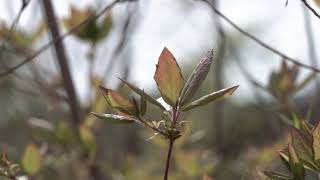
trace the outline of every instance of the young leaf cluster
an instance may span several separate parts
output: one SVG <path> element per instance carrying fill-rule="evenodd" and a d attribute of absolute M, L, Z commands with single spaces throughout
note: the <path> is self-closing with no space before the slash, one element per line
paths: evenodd
<path fill-rule="evenodd" d="M 210 67 L 213 61 L 213 50 L 210 50 L 200 61 L 193 71 L 187 81 L 185 81 L 182 75 L 181 70 L 173 54 L 166 48 L 164 48 L 159 58 L 154 77 L 156 83 L 161 96 L 158 100 L 155 99 L 144 91 L 131 83 L 121 79 L 121 81 L 133 91 L 140 96 L 140 102 L 134 98 L 130 99 L 123 96 L 119 93 L 113 90 L 101 86 L 100 89 L 108 104 L 118 113 L 116 114 L 92 113 L 95 116 L 107 122 L 117 124 L 126 124 L 137 123 L 142 125 L 155 131 L 155 135 L 161 135 L 170 141 L 166 167 L 165 170 L 164 180 L 167 180 L 172 147 L 175 140 L 181 136 L 181 125 L 184 121 L 180 118 L 181 114 L 190 110 L 200 107 L 217 100 L 231 95 L 239 86 L 234 86 L 211 93 L 193 101 L 193 97 L 205 79 L 210 69 Z M 147 109 L 147 101 L 157 107 L 162 115 L 163 119 L 159 121 L 155 121 L 144 117 Z"/>
<path fill-rule="evenodd" d="M 280 70 L 274 71 L 271 73 L 267 90 L 275 97 L 278 99 L 285 99 L 292 94 L 300 90 L 306 86 L 310 82 L 315 78 L 315 73 L 312 73 L 300 82 L 297 81 L 299 73 L 299 67 L 296 65 L 290 66 L 284 61 L 283 60 L 281 66 Z"/>
<path fill-rule="evenodd" d="M 275 172 L 265 171 L 265 175 L 271 179 L 282 180 L 306 180 L 306 171 L 312 171 L 320 174 L 320 123 L 318 122 L 316 126 L 312 127 L 309 123 L 304 120 L 299 119 L 299 123 L 292 127 L 291 132 L 291 138 L 287 148 L 283 151 L 279 151 L 279 155 L 283 163 L 287 168 L 291 174 L 289 175 L 281 173 Z"/>
<path fill-rule="evenodd" d="M 10 179 L 16 179 L 16 178 L 20 172 L 20 168 L 21 169 L 19 165 L 11 162 L 8 157 L 6 152 L 2 152 L 2 155 L 0 161 L 0 176 L 6 177 Z"/>
<path fill-rule="evenodd" d="M 122 124 L 137 123 L 150 128 L 162 135 L 168 138 L 176 138 L 180 136 L 177 124 L 182 121 L 179 118 L 181 113 L 185 112 L 212 102 L 224 97 L 229 96 L 236 90 L 238 86 L 234 86 L 211 93 L 193 101 L 192 98 L 203 82 L 209 71 L 213 60 L 213 51 L 211 50 L 202 58 L 186 82 L 185 82 L 181 72 L 181 70 L 173 54 L 166 48 L 164 48 L 159 58 L 159 59 L 154 76 L 158 89 L 164 102 L 155 99 L 144 91 L 131 83 L 121 79 L 122 82 L 126 85 L 134 92 L 140 96 L 140 102 L 133 98 L 131 99 L 124 97 L 119 93 L 113 90 L 100 86 L 100 89 L 105 99 L 112 108 L 118 112 L 118 114 L 91 113 L 95 116 L 110 123 Z M 147 101 L 159 108 L 160 112 L 165 115 L 164 119 L 160 122 L 145 119 L 144 117 L 147 107 Z M 164 126 L 160 126 L 163 121 Z"/>
<path fill-rule="evenodd" d="M 112 18 L 111 13 L 109 13 L 103 18 L 101 23 L 96 20 L 91 21 L 80 28 L 79 29 L 75 34 L 76 37 L 84 41 L 86 41 L 90 42 L 94 44 L 103 39 L 107 36 L 111 28 L 112 24 Z M 70 17 L 64 19 L 63 22 L 64 24 L 67 29 L 71 29 L 81 23 L 82 21 L 90 16 L 94 15 L 96 12 L 93 8 L 89 8 L 82 10 L 72 6 L 71 9 L 71 13 Z"/>

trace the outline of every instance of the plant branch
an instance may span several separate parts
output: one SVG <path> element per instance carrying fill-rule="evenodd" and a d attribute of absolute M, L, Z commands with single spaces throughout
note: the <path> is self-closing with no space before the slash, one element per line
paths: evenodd
<path fill-rule="evenodd" d="M 320 19 L 320 14 L 316 12 L 317 11 L 313 8 L 311 6 L 306 0 L 301 0 L 302 3 L 313 13 L 316 17 Z"/>
<path fill-rule="evenodd" d="M 14 19 L 7 33 L 4 34 L 1 45 L 0 50 L 0 58 L 2 61 L 3 53 L 6 49 L 6 41 L 8 41 L 10 40 L 13 33 L 14 33 L 15 29 L 19 22 L 24 11 L 28 5 L 31 0 L 29 1 L 23 0 L 19 11 L 17 15 Z M 4 62 L 0 61 L 1 65 L 7 68 L 7 66 Z M 15 74 L 18 78 L 20 76 L 16 74 Z"/>
<path fill-rule="evenodd" d="M 216 63 L 214 67 L 215 67 L 213 71 L 213 83 L 215 88 L 218 89 L 222 89 L 223 87 L 223 80 L 222 82 L 223 76 L 223 58 L 225 57 L 226 51 L 226 35 L 219 17 L 215 14 L 213 17 L 215 22 L 215 27 L 217 31 L 217 35 L 219 38 L 219 47 L 216 58 Z M 223 117 L 224 103 L 220 101 L 212 105 L 212 113 L 214 124 L 213 128 L 214 130 L 214 138 L 216 146 L 218 153 L 223 152 L 224 146 L 224 142 L 223 121 Z M 212 0 L 212 4 L 213 4 L 218 7 L 218 0 Z"/>
<path fill-rule="evenodd" d="M 92 21 L 97 19 L 113 7 L 118 3 L 125 2 L 131 2 L 134 0 L 114 0 L 108 5 L 104 8 L 98 13 L 87 18 L 83 21 L 77 25 L 75 26 L 69 31 L 62 35 L 58 38 L 54 40 L 49 41 L 49 42 L 40 48 L 32 54 L 24 59 L 23 61 L 16 65 L 5 71 L 0 73 L 0 78 L 2 78 L 9 75 L 14 72 L 18 69 L 22 67 L 24 65 L 28 63 L 44 52 L 44 51 L 48 49 L 53 45 L 57 43 L 61 42 L 67 37 L 75 32 L 84 25 Z"/>
<path fill-rule="evenodd" d="M 78 124 L 79 126 L 81 116 L 80 115 L 79 106 L 74 85 L 72 80 L 67 58 L 65 51 L 65 49 L 62 42 L 57 40 L 60 38 L 60 34 L 57 22 L 55 17 L 55 13 L 52 5 L 51 0 L 43 0 L 43 7 L 47 18 L 47 22 L 50 30 L 53 41 L 58 41 L 54 45 L 57 59 L 63 79 L 64 87 L 67 93 L 68 97 L 68 101 L 71 112 L 72 119 L 71 126 L 76 133 L 77 129 Z"/>
<path fill-rule="evenodd" d="M 308 69 L 317 73 L 320 73 L 320 69 L 314 67 L 310 65 L 305 64 L 300 62 L 300 60 L 292 58 L 276 49 L 272 47 L 266 43 L 254 36 L 244 30 L 236 24 L 230 19 L 217 9 L 216 6 L 207 0 L 203 0 L 204 2 L 208 4 L 211 9 L 225 21 L 229 24 L 234 28 L 245 36 L 251 39 L 257 43 L 261 46 L 278 55 L 282 57 L 286 61 L 288 61 L 301 67 Z"/>
<path fill-rule="evenodd" d="M 2 42 L 1 46 L 0 51 L 3 51 L 5 48 L 5 41 L 10 40 L 13 33 L 23 13 L 30 1 L 27 1 L 23 0 L 22 3 L 22 4 L 18 13 L 18 14 L 11 25 L 9 30 L 8 32 L 3 39 Z"/>
<path fill-rule="evenodd" d="M 308 49 L 308 53 L 310 60 L 311 64 L 315 67 L 317 68 L 318 66 L 317 58 L 317 54 L 315 48 L 314 34 L 311 22 L 309 11 L 307 10 L 305 6 L 302 6 L 302 8 L 304 19 L 305 32 L 307 43 Z M 319 80 L 317 79 L 315 83 L 316 85 L 317 90 L 319 90 L 320 88 Z"/>
<path fill-rule="evenodd" d="M 168 175 L 169 171 L 170 163 L 171 156 L 174 142 L 175 140 L 174 138 L 170 138 L 169 146 L 166 162 L 164 177 L 164 180 L 168 180 Z"/>

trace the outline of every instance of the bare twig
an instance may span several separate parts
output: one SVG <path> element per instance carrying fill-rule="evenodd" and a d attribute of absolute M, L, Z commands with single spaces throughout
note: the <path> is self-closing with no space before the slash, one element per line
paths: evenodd
<path fill-rule="evenodd" d="M 223 87 L 223 60 L 225 56 L 226 52 L 226 35 L 221 23 L 221 19 L 215 13 L 213 17 L 214 18 L 216 27 L 217 33 L 220 39 L 218 53 L 217 51 L 216 62 L 214 67 L 213 76 L 213 82 L 216 89 L 222 89 Z M 224 146 L 224 139 L 223 122 L 223 118 L 224 102 L 219 101 L 221 102 L 214 103 L 212 107 L 214 126 L 213 125 L 214 133 L 214 137 L 216 148 L 219 153 L 223 152 Z M 217 0 L 212 0 L 212 4 L 216 6 L 218 6 L 219 1 Z"/>
<path fill-rule="evenodd" d="M 164 180 L 167 180 L 168 178 L 169 169 L 170 165 L 170 161 L 173 147 L 174 139 L 170 139 L 168 152 L 166 162 L 164 177 Z"/>
<path fill-rule="evenodd" d="M 7 34 L 4 37 L 2 41 L 1 48 L 0 47 L 0 52 L 2 52 L 5 48 L 5 42 L 11 39 L 11 37 L 21 17 L 23 13 L 30 1 L 22 0 L 22 4 L 18 13 L 18 14 L 11 25 L 9 30 Z"/>
<path fill-rule="evenodd" d="M 60 69 L 63 79 L 64 87 L 68 95 L 68 101 L 71 112 L 72 118 L 71 126 L 76 133 L 77 130 L 77 126 L 79 125 L 81 116 L 80 115 L 79 107 L 77 99 L 76 93 L 71 76 L 71 75 L 65 52 L 65 50 L 62 42 L 58 41 L 57 43 L 54 43 L 55 50 Z M 55 41 L 60 38 L 60 34 L 57 22 L 55 17 L 55 13 L 52 5 L 51 0 L 43 0 L 43 5 L 47 20 L 48 25 L 51 32 L 52 39 Z"/>
<path fill-rule="evenodd" d="M 10 69 L 0 73 L 0 78 L 2 78 L 10 74 L 29 62 L 31 61 L 46 50 L 54 44 L 62 41 L 67 37 L 75 32 L 81 27 L 89 22 L 97 19 L 114 6 L 118 3 L 123 2 L 130 2 L 133 0 L 115 0 L 112 2 L 104 8 L 98 13 L 87 18 L 83 21 L 77 25 L 75 26 L 67 32 L 59 37 L 58 39 L 49 41 L 49 42 L 40 48 L 32 54 L 23 60 L 23 61 L 16 65 L 10 68 Z"/>
<path fill-rule="evenodd" d="M 251 39 L 257 43 L 261 46 L 278 55 L 282 57 L 286 61 L 288 61 L 301 67 L 308 69 L 317 73 L 320 73 L 320 69 L 314 67 L 310 65 L 305 64 L 300 62 L 300 60 L 290 57 L 287 55 L 272 47 L 266 43 L 254 36 L 244 30 L 236 24 L 221 12 L 216 8 L 214 4 L 213 4 L 207 0 L 202 0 L 207 3 L 213 11 L 229 24 L 234 28 L 247 37 Z"/>
<path fill-rule="evenodd" d="M 130 26 L 134 17 L 134 13 L 137 12 L 137 7 L 132 8 L 129 6 L 127 6 L 127 10 L 128 14 L 127 15 L 122 29 L 120 33 L 119 33 L 121 37 L 120 38 L 118 43 L 110 58 L 108 63 L 107 63 L 105 71 L 104 70 L 102 79 L 103 77 L 102 83 L 104 83 L 106 82 L 113 67 L 113 65 L 121 52 L 125 47 L 125 42 L 129 41 L 128 40 L 128 36 L 130 33 Z"/>
<path fill-rule="evenodd" d="M 18 24 L 21 17 L 24 11 L 28 5 L 30 1 L 24 0 L 22 0 L 22 4 L 18 13 L 11 25 L 8 32 L 4 34 L 1 45 L 0 50 L 0 60 L 3 56 L 4 49 L 5 51 L 6 49 L 6 41 L 8 41 L 10 40 L 13 33 L 14 33 L 15 29 Z M 1 65 L 3 65 L 6 69 L 7 65 L 4 62 L 0 61 Z M 16 75 L 17 77 L 20 75 Z"/>
<path fill-rule="evenodd" d="M 301 0 L 302 3 L 313 13 L 316 17 L 320 19 L 320 13 L 319 15 L 313 7 L 311 7 L 311 5 L 305 0 Z"/>
<path fill-rule="evenodd" d="M 314 33 L 312 27 L 309 11 L 307 10 L 305 6 L 302 6 L 302 9 L 304 18 L 305 32 L 307 43 L 308 48 L 308 52 L 311 64 L 315 67 L 317 68 L 318 66 L 317 58 L 317 54 L 315 48 Z M 316 80 L 316 86 L 318 90 L 320 89 L 320 85 L 318 80 Z"/>

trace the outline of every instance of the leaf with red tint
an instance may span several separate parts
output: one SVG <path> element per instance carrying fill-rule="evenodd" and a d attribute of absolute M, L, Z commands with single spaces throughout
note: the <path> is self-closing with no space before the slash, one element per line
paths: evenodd
<path fill-rule="evenodd" d="M 103 95 L 106 99 L 109 105 L 115 109 L 126 114 L 136 116 L 138 113 L 137 109 L 133 103 L 129 100 L 124 97 L 117 92 L 110 89 L 105 88 L 101 86 L 100 85 L 100 89 Z"/>
<path fill-rule="evenodd" d="M 182 89 L 184 86 L 184 80 L 182 76 L 181 71 L 178 64 L 177 63 L 175 58 L 170 51 L 166 48 L 164 48 L 159 58 L 158 64 L 156 67 L 156 71 L 154 77 L 155 80 L 157 84 L 159 90 L 164 100 L 173 107 L 176 106 Z"/>

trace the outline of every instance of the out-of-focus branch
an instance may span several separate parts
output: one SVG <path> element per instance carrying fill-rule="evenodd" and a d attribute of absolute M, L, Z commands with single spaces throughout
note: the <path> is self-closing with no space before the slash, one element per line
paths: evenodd
<path fill-rule="evenodd" d="M 317 56 L 315 48 L 315 44 L 313 31 L 312 26 L 310 19 L 310 15 L 308 10 L 307 10 L 305 6 L 302 6 L 302 9 L 304 17 L 305 33 L 307 41 L 308 51 L 309 56 L 311 64 L 318 69 Z M 316 80 L 316 85 L 318 91 L 320 88 L 320 84 L 318 80 Z"/>
<path fill-rule="evenodd" d="M 230 19 L 217 9 L 215 5 L 213 4 L 208 0 L 203 0 L 204 2 L 208 4 L 211 9 L 225 21 L 229 24 L 234 28 L 245 36 L 251 39 L 257 43 L 261 46 L 276 54 L 280 56 L 286 61 L 288 61 L 294 64 L 304 68 L 308 69 L 317 73 L 320 73 L 320 69 L 316 68 L 311 65 L 308 65 L 300 62 L 300 60 L 290 57 L 287 55 L 272 47 L 266 43 L 249 33 L 244 30 L 236 24 Z"/>
<path fill-rule="evenodd" d="M 5 33 L 2 39 L 0 50 L 0 60 L 2 60 L 3 54 L 6 49 L 6 42 L 10 40 L 13 33 L 14 33 L 15 29 L 18 24 L 21 17 L 24 11 L 28 5 L 31 0 L 22 0 L 22 3 L 19 11 L 17 15 L 14 19 L 7 33 Z M 0 61 L 1 65 L 6 68 L 7 68 L 7 65 L 2 61 Z M 17 77 L 20 75 L 16 75 Z"/>
<path fill-rule="evenodd" d="M 5 42 L 11 39 L 11 37 L 21 17 L 24 11 L 28 5 L 31 0 L 22 0 L 22 4 L 18 13 L 18 14 L 11 25 L 8 32 L 4 37 L 2 40 L 1 48 L 0 49 L 1 54 L 2 52 L 5 48 Z"/>
<path fill-rule="evenodd" d="M 239 53 L 233 42 L 229 41 L 228 40 L 228 44 L 236 63 L 238 68 L 245 78 L 255 89 L 253 89 L 253 93 L 256 103 L 255 102 L 255 107 L 264 114 L 267 116 L 263 116 L 264 120 L 264 121 L 267 125 L 267 126 L 271 128 L 272 136 L 273 134 L 276 138 L 277 137 L 281 134 L 281 127 L 278 121 L 275 121 L 278 116 L 279 113 L 274 111 L 273 109 L 267 108 L 266 107 L 270 104 L 266 104 L 264 98 L 258 93 L 258 89 L 259 89 L 265 92 L 270 95 L 271 98 L 274 98 L 270 93 L 266 87 L 256 80 L 254 79 L 253 75 L 251 75 L 243 63 L 245 61 L 244 60 Z"/>
<path fill-rule="evenodd" d="M 222 89 L 223 87 L 223 60 L 225 56 L 226 50 L 226 37 L 220 18 L 215 14 L 214 13 L 215 28 L 216 28 L 219 39 L 219 47 L 213 72 L 213 77 L 214 87 L 217 89 Z M 213 127 L 214 131 L 214 135 L 215 145 L 217 147 L 217 151 L 222 154 L 224 147 L 224 133 L 223 129 L 224 127 L 223 123 L 224 107 L 224 103 L 220 101 L 220 102 L 215 103 L 212 107 L 214 125 Z M 212 0 L 212 4 L 213 4 L 218 7 L 218 0 Z"/>
<path fill-rule="evenodd" d="M 127 8 L 129 13 L 128 14 L 125 20 L 124 26 L 123 27 L 120 33 L 119 33 L 121 36 L 117 45 L 111 56 L 109 61 L 103 74 L 103 78 L 102 83 L 106 82 L 108 78 L 114 63 L 115 63 L 115 58 L 116 60 L 120 53 L 123 49 L 125 45 L 125 42 L 127 42 L 129 33 L 130 33 L 129 28 L 130 30 L 130 25 L 134 16 L 134 12 L 136 12 L 136 8 L 130 9 L 132 7 L 128 6 Z"/>
<path fill-rule="evenodd" d="M 317 12 L 312 6 L 311 8 L 311 5 L 305 0 L 301 0 L 302 3 L 313 13 L 316 17 L 320 19 L 320 14 L 318 13 Z"/>
<path fill-rule="evenodd" d="M 311 17 L 307 8 L 309 7 L 307 6 L 302 5 L 302 9 L 304 18 L 304 23 L 306 39 L 307 40 L 308 52 L 311 64 L 315 67 L 318 67 L 317 56 L 317 54 L 315 48 L 314 34 L 311 22 Z M 316 88 L 312 98 L 310 98 L 310 108 L 314 107 L 313 106 L 313 104 L 315 104 L 318 98 L 315 98 L 319 95 L 320 85 L 319 79 L 316 76 L 315 79 L 315 86 Z M 312 119 L 309 119 L 309 122 L 313 123 L 314 125 L 315 121 L 310 121 Z"/>
<path fill-rule="evenodd" d="M 67 58 L 66 55 L 64 47 L 62 42 L 57 40 L 60 38 L 60 33 L 57 22 L 55 17 L 55 13 L 52 5 L 51 0 L 43 0 L 43 7 L 47 18 L 47 22 L 50 30 L 53 41 L 57 41 L 54 46 L 57 59 L 63 79 L 64 87 L 68 95 L 68 101 L 71 112 L 72 119 L 71 128 L 72 126 L 74 131 L 77 131 L 77 126 L 79 125 L 80 121 L 80 109 L 77 98 L 76 93 L 71 76 Z"/>
<path fill-rule="evenodd" d="M 97 19 L 117 4 L 123 2 L 131 2 L 135 0 L 115 0 L 112 2 L 104 8 L 98 13 L 94 15 L 87 18 L 83 21 L 77 25 L 75 26 L 69 31 L 62 35 L 58 38 L 54 40 L 49 41 L 49 42 L 40 48 L 32 54 L 23 60 L 23 61 L 16 65 L 5 71 L 0 73 L 0 78 L 2 78 L 8 75 L 9 75 L 21 67 L 34 59 L 54 44 L 58 43 L 62 41 L 67 37 L 75 32 L 81 27 L 89 22 Z"/>

